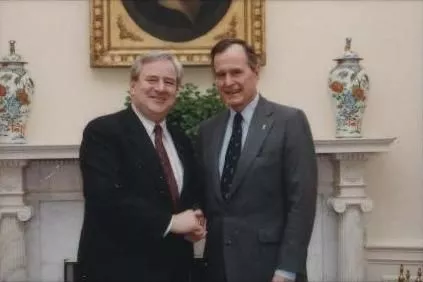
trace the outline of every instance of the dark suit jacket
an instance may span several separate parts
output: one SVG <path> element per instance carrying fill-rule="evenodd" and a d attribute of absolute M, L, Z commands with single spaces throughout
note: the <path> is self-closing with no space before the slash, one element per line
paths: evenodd
<path fill-rule="evenodd" d="M 132 109 L 128 109 L 95 119 L 86 126 L 80 150 L 80 167 L 82 172 L 85 203 L 85 212 L 78 253 L 78 258 L 85 281 L 137 281 L 162 282 L 187 281 L 193 257 L 192 244 L 181 237 L 170 233 L 165 238 L 163 235 L 170 221 L 173 211 L 171 198 L 155 148 L 141 122 Z M 194 204 L 197 172 L 193 152 L 189 139 L 183 134 L 173 128 L 168 126 L 184 169 L 184 176 L 179 211 L 189 208 Z"/>
<path fill-rule="evenodd" d="M 308 246 L 314 222 L 317 184 L 317 164 L 312 136 L 305 114 L 300 110 L 270 102 L 261 97 L 253 115 L 248 133 L 237 167 L 228 199 L 223 199 L 220 189 L 219 165 L 219 155 L 229 115 L 229 110 L 205 122 L 200 126 L 199 141 L 199 151 L 205 174 L 205 211 L 208 222 L 208 230 L 205 253 L 205 257 L 208 262 L 207 275 L 208 281 L 247 282 L 270 282 L 276 268 L 297 273 L 297 281 L 306 280 L 306 263 Z M 226 279 L 221 277 L 226 271 Z"/>

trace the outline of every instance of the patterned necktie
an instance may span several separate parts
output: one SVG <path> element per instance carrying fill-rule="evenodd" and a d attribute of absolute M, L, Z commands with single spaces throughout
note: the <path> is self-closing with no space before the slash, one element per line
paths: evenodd
<path fill-rule="evenodd" d="M 234 174 L 235 174 L 237 163 L 241 153 L 242 141 L 242 116 L 238 111 L 235 115 L 233 122 L 232 133 L 228 146 L 226 153 L 224 165 L 221 178 L 221 189 L 222 195 L 225 200 L 228 200 L 229 192 L 231 189 Z"/>
<path fill-rule="evenodd" d="M 172 199 L 175 209 L 177 205 L 179 197 L 179 194 L 176 180 L 170 163 L 169 158 L 162 141 L 163 133 L 162 127 L 158 124 L 156 124 L 154 129 L 155 137 L 155 147 L 165 174 L 165 176 L 168 186 Z"/>

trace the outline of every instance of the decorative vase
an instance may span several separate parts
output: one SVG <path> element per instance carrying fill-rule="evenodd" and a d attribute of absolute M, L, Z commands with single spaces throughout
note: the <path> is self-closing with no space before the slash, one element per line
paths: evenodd
<path fill-rule="evenodd" d="M 0 62 L 0 143 L 13 143 L 17 144 L 22 143 L 26 143 L 25 128 L 30 112 L 30 108 L 34 91 L 34 84 L 27 71 L 23 66 L 27 63 L 23 61 L 21 56 L 15 53 L 15 41 L 9 41 L 10 47 L 10 54 L 2 58 Z"/>
<path fill-rule="evenodd" d="M 361 130 L 363 115 L 365 111 L 367 98 L 369 87 L 369 78 L 359 63 L 362 59 L 355 52 L 351 51 L 351 38 L 347 38 L 344 53 L 341 57 L 334 59 L 338 64 L 330 71 L 328 84 L 330 93 L 334 102 L 336 121 L 336 137 L 341 138 L 357 138 L 361 137 Z"/>

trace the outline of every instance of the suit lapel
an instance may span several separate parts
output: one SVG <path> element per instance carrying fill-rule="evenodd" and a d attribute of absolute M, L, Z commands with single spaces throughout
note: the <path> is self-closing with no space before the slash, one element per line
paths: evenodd
<path fill-rule="evenodd" d="M 237 167 L 232 184 L 232 188 L 230 192 L 229 191 L 231 197 L 234 194 L 238 188 L 240 186 L 241 182 L 258 153 L 261 147 L 263 142 L 267 136 L 270 131 L 273 124 L 273 120 L 272 116 L 273 112 L 271 108 L 269 103 L 264 98 L 260 97 L 254 113 L 252 117 L 245 143 L 242 150 L 241 155 L 238 162 Z"/>
<path fill-rule="evenodd" d="M 163 175 L 163 171 L 161 167 L 160 162 L 158 157 L 154 146 L 147 132 L 139 119 L 130 107 L 126 111 L 122 123 L 126 128 L 127 139 L 130 147 L 134 149 L 134 157 L 136 160 L 136 164 L 139 168 L 148 169 L 152 172 L 159 175 Z"/>
<path fill-rule="evenodd" d="M 223 202 L 220 186 L 219 160 L 220 153 L 228 120 L 229 116 L 229 109 L 218 116 L 214 122 L 216 124 L 210 127 L 214 129 L 207 134 L 209 142 L 210 140 L 210 145 L 208 149 L 208 153 L 205 160 L 209 159 L 211 160 L 212 180 L 213 181 L 212 186 L 215 190 L 218 199 Z"/>

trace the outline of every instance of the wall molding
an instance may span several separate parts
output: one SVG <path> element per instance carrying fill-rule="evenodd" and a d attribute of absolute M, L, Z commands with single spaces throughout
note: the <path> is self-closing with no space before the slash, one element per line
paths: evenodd
<path fill-rule="evenodd" d="M 411 277 L 411 281 L 414 281 L 419 267 L 423 267 L 423 240 L 406 240 L 408 241 L 396 242 L 373 242 L 365 246 L 368 278 L 372 281 L 397 282 L 398 280 L 400 265 L 403 264 L 405 269 L 410 271 Z"/>
<path fill-rule="evenodd" d="M 375 264 L 398 265 L 402 264 L 415 265 L 423 265 L 423 240 L 417 240 L 413 241 L 410 241 L 399 244 L 400 243 L 377 243 L 367 244 L 365 248 L 367 253 L 367 260 L 369 264 Z"/>

